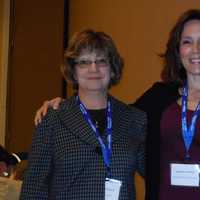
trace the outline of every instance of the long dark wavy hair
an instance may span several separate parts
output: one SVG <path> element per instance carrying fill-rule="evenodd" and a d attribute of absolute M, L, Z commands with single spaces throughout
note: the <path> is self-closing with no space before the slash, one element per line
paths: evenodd
<path fill-rule="evenodd" d="M 200 10 L 198 9 L 190 9 L 192 10 L 188 10 L 181 15 L 173 28 L 170 33 L 169 36 L 165 53 L 160 56 L 164 58 L 164 67 L 161 74 L 161 77 L 164 82 L 175 82 L 181 86 L 183 85 L 187 78 L 185 68 L 184 68 L 180 58 L 179 51 L 181 36 L 182 33 L 185 25 L 188 21 L 195 20 L 200 20 Z"/>

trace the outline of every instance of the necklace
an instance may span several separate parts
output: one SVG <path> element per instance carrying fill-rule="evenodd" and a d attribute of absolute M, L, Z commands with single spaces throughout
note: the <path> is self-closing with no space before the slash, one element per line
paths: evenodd
<path fill-rule="evenodd" d="M 99 127 L 99 124 L 97 120 L 95 120 L 95 126 L 98 130 Z"/>
<path fill-rule="evenodd" d="M 97 130 L 101 133 L 105 133 L 104 132 L 106 125 L 106 109 L 101 109 L 99 110 L 88 110 L 89 113 L 92 119 L 92 121 L 96 129 L 99 129 Z"/>

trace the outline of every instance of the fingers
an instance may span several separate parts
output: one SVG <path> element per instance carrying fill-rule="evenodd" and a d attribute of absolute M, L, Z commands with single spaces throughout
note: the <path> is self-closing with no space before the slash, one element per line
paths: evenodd
<path fill-rule="evenodd" d="M 63 100 L 61 97 L 57 97 L 49 101 L 49 106 L 50 106 L 54 109 L 56 109 L 54 110 L 58 109 L 59 105 Z"/>
<path fill-rule="evenodd" d="M 42 119 L 47 113 L 49 107 L 51 107 L 56 110 L 57 108 L 58 110 L 59 104 L 64 100 L 60 97 L 57 97 L 49 101 L 44 101 L 43 105 L 37 110 L 35 116 L 34 120 L 34 124 L 37 126 L 42 120 Z"/>
<path fill-rule="evenodd" d="M 36 126 L 41 122 L 43 116 L 45 116 L 48 110 L 49 104 L 50 104 L 49 101 L 45 101 L 41 107 L 37 110 L 35 115 L 34 122 Z"/>

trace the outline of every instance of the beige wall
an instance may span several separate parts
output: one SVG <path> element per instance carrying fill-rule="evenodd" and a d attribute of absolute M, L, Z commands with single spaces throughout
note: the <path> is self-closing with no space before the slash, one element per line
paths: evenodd
<path fill-rule="evenodd" d="M 160 60 L 157 55 L 165 50 L 165 44 L 168 37 L 168 33 L 178 16 L 187 9 L 192 8 L 200 8 L 200 4 L 199 0 L 152 0 L 154 1 L 142 0 L 138 1 L 134 0 L 70 0 L 70 35 L 77 31 L 79 31 L 84 28 L 92 28 L 104 31 L 112 36 L 116 43 L 122 55 L 125 59 L 125 64 L 124 75 L 121 84 L 112 89 L 113 94 L 122 100 L 128 103 L 132 102 L 146 90 L 147 88 L 151 86 L 153 82 L 160 79 L 160 73 L 162 65 Z M 137 189 L 137 199 L 143 200 L 144 195 L 144 184 L 140 177 L 136 175 Z M 69 94 L 72 92 L 69 89 Z"/>
<path fill-rule="evenodd" d="M 113 94 L 126 102 L 132 102 L 148 88 L 156 80 L 160 80 L 161 60 L 156 55 L 164 51 L 168 33 L 178 16 L 187 9 L 192 8 L 200 8 L 200 4 L 199 0 L 152 0 L 154 1 L 142 0 L 138 1 L 134 0 L 70 0 L 70 35 L 83 28 L 87 27 L 105 31 L 113 37 L 117 44 L 123 57 L 125 58 L 125 67 L 123 79 L 120 85 L 112 89 Z"/>
<path fill-rule="evenodd" d="M 8 55 L 9 35 L 9 17 L 10 11 L 9 13 L 10 5 L 10 0 L 0 0 L 0 145 L 5 145 L 6 122 L 6 109 L 7 89 L 7 78 L 8 60 Z"/>

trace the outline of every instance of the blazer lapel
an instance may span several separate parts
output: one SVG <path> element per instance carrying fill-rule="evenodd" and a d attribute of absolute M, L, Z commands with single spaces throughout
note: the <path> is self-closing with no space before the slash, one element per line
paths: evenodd
<path fill-rule="evenodd" d="M 59 113 L 59 117 L 60 119 L 67 128 L 84 142 L 91 145 L 95 148 L 100 146 L 100 145 L 93 131 L 86 121 L 85 120 L 80 110 L 78 105 L 77 105 L 75 97 L 71 97 L 67 102 L 63 102 Z M 110 96 L 112 107 L 112 141 L 113 143 L 118 141 L 122 136 L 123 135 L 127 133 L 128 135 L 128 128 L 130 124 L 130 123 L 128 119 L 128 113 L 124 111 L 123 107 L 117 100 Z"/>
<path fill-rule="evenodd" d="M 63 102 L 63 105 L 60 111 L 60 119 L 63 123 L 72 133 L 78 137 L 84 142 L 93 146 L 94 148 L 99 147 L 99 144 L 93 131 L 86 121 L 85 120 L 80 110 L 78 105 L 77 105 L 75 97 L 73 97 L 66 103 L 67 102 Z"/>
<path fill-rule="evenodd" d="M 113 125 L 112 134 L 112 142 L 114 143 L 118 141 L 124 134 L 128 134 L 128 128 L 130 124 L 128 114 L 126 109 L 126 113 L 124 110 L 122 105 L 121 107 L 121 103 L 117 102 L 119 101 L 117 100 L 112 97 L 111 96 L 112 108 L 112 127 Z"/>

